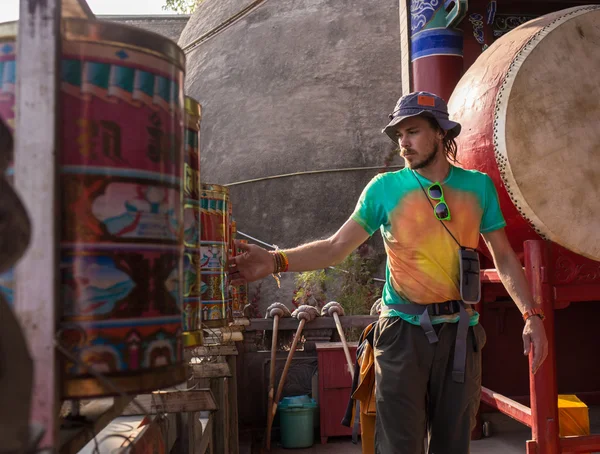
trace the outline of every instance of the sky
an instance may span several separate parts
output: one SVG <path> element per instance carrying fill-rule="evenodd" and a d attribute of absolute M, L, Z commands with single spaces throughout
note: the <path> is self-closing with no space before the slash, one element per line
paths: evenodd
<path fill-rule="evenodd" d="M 165 0 L 86 0 L 94 14 L 99 15 L 142 15 L 165 14 L 171 14 L 173 12 L 161 10 Z M 19 0 L 0 0 L 0 23 L 18 19 L 19 4 Z"/>

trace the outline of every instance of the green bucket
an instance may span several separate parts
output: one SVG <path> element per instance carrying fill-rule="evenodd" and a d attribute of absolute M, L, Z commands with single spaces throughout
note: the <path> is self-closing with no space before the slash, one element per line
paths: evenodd
<path fill-rule="evenodd" d="M 284 448 L 304 448 L 311 447 L 314 443 L 314 415 L 317 404 L 315 400 L 306 395 L 302 396 L 285 397 L 278 405 L 280 420 L 281 443 Z"/>

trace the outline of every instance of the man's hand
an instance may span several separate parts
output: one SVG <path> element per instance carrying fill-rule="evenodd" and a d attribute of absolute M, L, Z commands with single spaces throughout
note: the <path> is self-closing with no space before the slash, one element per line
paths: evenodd
<path fill-rule="evenodd" d="M 275 266 L 273 256 L 267 250 L 256 245 L 245 244 L 235 240 L 236 247 L 244 252 L 243 253 L 229 259 L 228 263 L 231 281 L 234 283 L 242 281 L 251 282 L 262 279 L 273 273 Z"/>
<path fill-rule="evenodd" d="M 524 355 L 527 357 L 533 348 L 533 357 L 531 361 L 531 371 L 534 375 L 548 355 L 548 343 L 543 322 L 539 316 L 532 316 L 527 319 L 523 332 Z"/>
<path fill-rule="evenodd" d="M 513 250 L 503 228 L 482 235 L 493 257 L 497 270 L 502 282 L 521 313 L 535 307 L 534 299 L 532 295 L 521 264 Z M 524 353 L 527 357 L 533 348 L 533 356 L 531 360 L 531 372 L 535 374 L 548 354 L 548 343 L 542 320 L 537 316 L 532 316 L 527 319 L 523 332 Z"/>

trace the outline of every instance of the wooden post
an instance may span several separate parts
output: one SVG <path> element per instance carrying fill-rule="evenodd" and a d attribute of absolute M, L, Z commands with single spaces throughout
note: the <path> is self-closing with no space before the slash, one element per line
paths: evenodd
<path fill-rule="evenodd" d="M 210 388 L 216 400 L 218 409 L 215 414 L 214 425 L 214 437 L 213 441 L 214 445 L 214 449 L 216 453 L 229 453 L 229 413 L 228 388 L 226 385 L 226 378 L 212 378 L 210 381 Z"/>
<path fill-rule="evenodd" d="M 204 387 L 209 386 L 213 394 L 216 403 L 217 411 L 212 414 L 206 430 L 214 432 L 209 444 L 210 449 L 216 453 L 239 454 L 238 418 L 237 405 L 237 368 L 236 359 L 238 352 L 235 345 L 221 345 L 214 346 L 198 347 L 187 352 L 187 356 L 194 371 L 193 379 L 189 385 Z M 195 358 L 217 356 L 217 363 L 198 363 Z M 219 364 L 224 367 L 216 366 Z"/>
<path fill-rule="evenodd" d="M 550 243 L 538 240 L 525 241 L 525 269 L 527 278 L 531 288 L 534 301 L 544 312 L 546 317 L 544 321 L 548 343 L 548 356 L 535 375 L 530 374 L 530 385 L 532 420 L 532 437 L 537 446 L 537 452 L 545 454 L 558 454 L 560 450 L 558 423 L 558 397 L 556 371 L 554 310 L 551 277 L 553 273 L 550 257 Z M 529 357 L 531 367 L 532 353 Z M 528 443 L 527 450 L 531 449 Z"/>
<path fill-rule="evenodd" d="M 17 87 L 15 150 L 15 186 L 27 209 L 33 225 L 30 247 L 16 268 L 15 308 L 29 344 L 29 348 L 35 365 L 32 407 L 32 420 L 47 428 L 40 447 L 49 448 L 56 446 L 58 432 L 58 371 L 54 343 L 57 318 L 57 309 L 59 278 L 58 242 L 60 229 L 57 190 L 57 153 L 58 149 L 57 126 L 59 119 L 58 81 L 60 54 L 60 30 L 61 0 L 21 0 L 18 36 Z"/>
<path fill-rule="evenodd" d="M 229 390 L 228 389 L 230 410 L 229 417 L 229 446 L 231 454 L 239 454 L 239 439 L 238 416 L 237 382 L 237 360 L 236 356 L 228 356 L 227 359 L 231 372 L 231 377 L 226 379 Z"/>
<path fill-rule="evenodd" d="M 411 32 L 410 9 L 410 0 L 399 0 L 399 12 L 400 34 L 400 48 L 401 70 L 401 81 L 402 95 L 409 94 L 412 90 L 413 83 L 412 79 L 411 56 Z"/>

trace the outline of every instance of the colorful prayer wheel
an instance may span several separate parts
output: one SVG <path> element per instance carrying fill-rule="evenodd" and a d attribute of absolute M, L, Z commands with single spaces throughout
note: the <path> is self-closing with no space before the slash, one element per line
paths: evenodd
<path fill-rule="evenodd" d="M 181 342 L 182 268 L 183 255 L 182 186 L 184 119 L 183 83 L 185 60 L 183 53 L 172 41 L 137 28 L 99 21 L 68 19 L 62 21 L 63 35 L 60 80 L 60 123 L 59 182 L 61 189 L 60 211 L 61 221 L 60 240 L 61 312 L 58 322 L 58 340 L 72 355 L 73 361 L 65 359 L 62 364 L 61 397 L 65 399 L 111 395 L 116 393 L 89 373 L 90 368 L 103 374 L 122 392 L 138 393 L 162 388 L 186 381 Z M 1 24 L 0 32 L 0 116 L 14 126 L 16 67 L 16 24 Z"/>
<path fill-rule="evenodd" d="M 232 312 L 234 318 L 241 318 L 244 316 L 243 311 L 244 307 L 248 304 L 248 284 L 246 283 L 231 286 L 232 296 Z M 246 240 L 237 240 L 243 244 L 247 244 L 249 242 Z M 237 250 L 238 255 L 242 250 Z"/>
<path fill-rule="evenodd" d="M 230 244 L 230 230 L 229 191 L 226 187 L 213 184 L 202 184 L 201 199 L 201 222 L 202 226 L 201 237 L 201 289 L 202 323 L 208 327 L 219 327 L 226 326 L 230 315 L 229 277 L 227 266 L 228 252 Z"/>
<path fill-rule="evenodd" d="M 183 301 L 183 347 L 194 347 L 202 345 L 201 310 L 200 290 L 201 288 L 200 269 L 201 245 L 200 240 L 201 235 L 200 206 L 200 155 L 199 140 L 201 113 L 201 105 L 195 100 L 189 97 L 185 97 L 185 108 L 186 122 L 184 140 L 185 144 L 184 157 L 184 185 L 183 208 L 184 236 L 184 268 Z"/>

